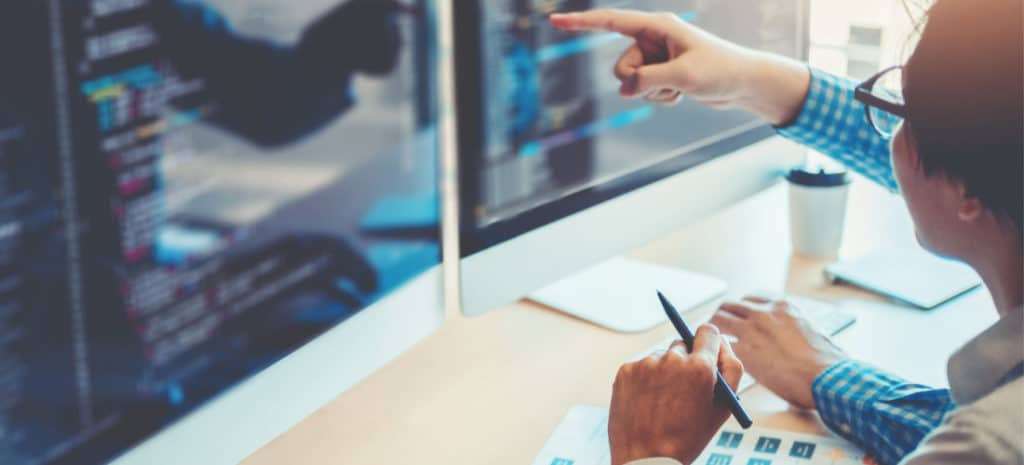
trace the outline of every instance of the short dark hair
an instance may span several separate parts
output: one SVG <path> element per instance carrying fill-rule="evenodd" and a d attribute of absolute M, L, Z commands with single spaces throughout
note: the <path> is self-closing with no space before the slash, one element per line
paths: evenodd
<path fill-rule="evenodd" d="M 976 197 L 989 209 L 1012 221 L 1019 233 L 1023 230 L 1024 200 L 1021 181 L 1024 174 L 1024 37 L 1022 30 L 1022 0 L 939 0 L 930 8 L 919 43 L 906 65 L 906 85 L 904 91 L 908 112 L 907 124 L 917 147 L 918 157 L 927 176 L 940 173 L 964 184 L 969 195 Z"/>

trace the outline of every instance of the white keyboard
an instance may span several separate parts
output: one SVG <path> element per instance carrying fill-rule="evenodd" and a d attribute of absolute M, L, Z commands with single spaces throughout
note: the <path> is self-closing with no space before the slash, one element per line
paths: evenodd
<path fill-rule="evenodd" d="M 856 315 L 843 310 L 838 305 L 798 296 L 788 296 L 784 299 L 796 306 L 816 329 L 823 334 L 834 336 L 855 323 Z M 665 350 L 679 336 L 673 336 L 642 352 L 633 357 L 632 361 L 639 360 L 653 353 Z M 742 391 L 756 384 L 756 380 L 745 373 L 736 392 Z M 693 328 L 697 326 L 690 324 Z"/>
<path fill-rule="evenodd" d="M 823 334 L 834 336 L 852 325 L 856 322 L 856 315 L 843 310 L 837 305 L 808 298 L 796 296 L 789 296 L 785 299 L 797 307 L 814 327 Z"/>

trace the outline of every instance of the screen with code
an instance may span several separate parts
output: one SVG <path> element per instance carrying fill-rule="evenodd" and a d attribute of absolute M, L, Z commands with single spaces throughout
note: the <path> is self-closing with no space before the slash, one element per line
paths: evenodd
<path fill-rule="evenodd" d="M 459 19 L 460 77 L 466 76 L 459 86 L 461 104 L 460 131 L 469 131 L 460 140 L 464 210 L 472 228 L 485 229 L 500 223 L 519 222 L 520 216 L 591 189 L 599 189 L 669 160 L 766 125 L 752 114 L 736 110 L 712 110 L 684 99 L 678 106 L 666 107 L 620 97 L 612 67 L 633 40 L 612 32 L 566 32 L 552 28 L 546 19 L 550 13 L 601 8 L 620 8 L 669 13 L 727 39 L 756 49 L 802 58 L 805 45 L 805 3 L 799 0 L 483 0 L 476 2 L 478 26 L 467 25 L 469 13 Z M 550 219 L 561 217 L 591 202 L 583 201 L 559 209 Z M 479 75 L 479 86 L 471 82 L 472 75 Z"/>
<path fill-rule="evenodd" d="M 432 8 L 431 2 L 222 0 L 10 0 L 0 6 L 0 296 L 0 464 L 104 463 L 359 311 L 439 262 Z"/>

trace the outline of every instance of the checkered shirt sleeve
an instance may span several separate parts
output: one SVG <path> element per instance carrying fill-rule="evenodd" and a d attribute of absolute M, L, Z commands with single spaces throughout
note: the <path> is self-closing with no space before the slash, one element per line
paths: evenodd
<path fill-rule="evenodd" d="M 945 415 L 955 407 L 948 389 L 936 389 L 907 382 L 859 362 L 850 360 L 837 363 L 818 376 L 811 387 L 817 409 L 822 419 L 831 430 L 860 446 L 881 465 L 894 465 L 914 450 L 926 435 L 941 424 Z"/>
<path fill-rule="evenodd" d="M 810 88 L 802 109 L 796 120 L 787 126 L 775 128 L 779 134 L 827 155 L 843 163 L 850 169 L 895 192 L 897 187 L 892 168 L 888 141 L 876 132 L 866 118 L 865 107 L 854 99 L 855 83 L 847 78 L 843 78 L 812 68 Z"/>

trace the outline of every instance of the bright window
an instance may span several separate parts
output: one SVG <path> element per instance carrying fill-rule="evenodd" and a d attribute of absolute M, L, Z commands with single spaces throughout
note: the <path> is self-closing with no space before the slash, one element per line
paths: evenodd
<path fill-rule="evenodd" d="M 903 63 L 912 50 L 915 36 L 913 24 L 922 14 L 927 2 L 911 0 L 811 0 L 809 61 L 813 65 L 826 71 L 859 79 L 865 79 L 883 67 Z"/>

